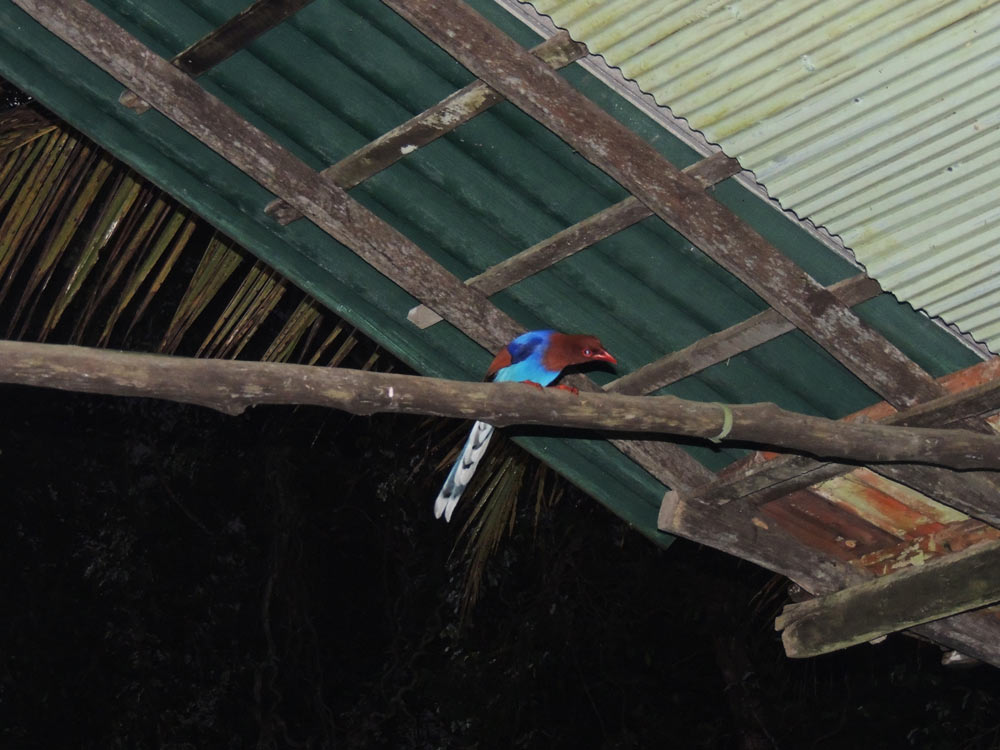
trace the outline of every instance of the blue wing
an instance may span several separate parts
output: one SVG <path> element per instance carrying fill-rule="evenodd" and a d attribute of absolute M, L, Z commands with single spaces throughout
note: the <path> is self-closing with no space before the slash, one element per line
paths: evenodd
<path fill-rule="evenodd" d="M 543 366 L 543 356 L 554 331 L 550 330 L 529 331 L 514 339 L 507 347 L 511 357 L 511 364 L 499 370 L 494 378 L 494 382 L 531 381 L 546 386 L 558 377 L 559 371 L 551 371 Z"/>

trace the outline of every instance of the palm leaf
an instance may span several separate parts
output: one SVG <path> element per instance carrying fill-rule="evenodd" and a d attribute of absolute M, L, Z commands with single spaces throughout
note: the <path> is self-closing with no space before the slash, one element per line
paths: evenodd
<path fill-rule="evenodd" d="M 159 351 L 166 353 L 175 352 L 185 334 L 204 311 L 231 275 L 242 261 L 242 255 L 234 249 L 229 241 L 213 235 L 182 297 L 159 347 Z"/>
<path fill-rule="evenodd" d="M 79 151 L 77 161 L 77 178 L 83 185 L 77 184 L 74 191 L 78 197 L 72 202 L 67 201 L 62 214 L 54 220 L 55 229 L 40 250 L 11 321 L 8 336 L 21 316 L 24 309 L 30 303 L 32 312 L 48 284 L 54 270 L 92 205 L 96 196 L 103 186 L 113 167 L 109 160 L 98 158 L 88 146 Z M 16 275 L 16 269 L 12 269 L 0 294 L 1 299 Z M 30 248 L 23 248 L 21 254 L 22 258 L 26 258 Z M 26 331 L 22 327 L 21 336 Z"/>
<path fill-rule="evenodd" d="M 59 322 L 62 316 L 79 291 L 97 262 L 101 254 L 115 235 L 116 230 L 139 194 L 141 183 L 128 173 L 119 176 L 100 214 L 85 243 L 67 280 L 50 310 L 42 327 L 41 340 L 45 340 Z"/>

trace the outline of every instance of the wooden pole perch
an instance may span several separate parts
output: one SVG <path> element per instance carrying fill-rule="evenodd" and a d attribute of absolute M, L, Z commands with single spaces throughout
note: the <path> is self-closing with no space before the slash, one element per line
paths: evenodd
<path fill-rule="evenodd" d="M 498 426 L 523 424 L 659 434 L 749 444 L 862 463 L 909 462 L 933 464 L 958 469 L 1000 469 L 1000 437 L 956 429 L 920 428 L 839 422 L 786 411 L 770 403 L 733 405 L 687 401 L 672 397 L 639 397 L 600 393 L 571 394 L 550 389 L 544 391 L 514 383 L 470 383 L 415 376 L 285 364 L 199 359 L 122 352 L 61 345 L 0 341 L 0 382 L 115 395 L 159 398 L 197 404 L 235 415 L 256 404 L 312 404 L 358 413 L 397 412 L 484 420 Z"/>

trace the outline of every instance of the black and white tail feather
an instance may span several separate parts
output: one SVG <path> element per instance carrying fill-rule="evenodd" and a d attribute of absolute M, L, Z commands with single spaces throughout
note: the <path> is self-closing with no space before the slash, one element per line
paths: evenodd
<path fill-rule="evenodd" d="M 444 515 L 446 521 L 450 521 L 453 512 L 485 452 L 494 431 L 494 427 L 478 420 L 474 425 L 458 459 L 453 466 L 435 502 L 434 509 L 435 519 Z"/>

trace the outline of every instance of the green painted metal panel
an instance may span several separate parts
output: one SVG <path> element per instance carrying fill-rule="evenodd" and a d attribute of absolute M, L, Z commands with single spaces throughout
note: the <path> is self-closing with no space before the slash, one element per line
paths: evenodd
<path fill-rule="evenodd" d="M 40 101 L 175 196 L 423 374 L 478 380 L 491 355 L 447 324 L 417 331 L 405 318 L 416 301 L 305 220 L 281 228 L 262 212 L 272 196 L 154 111 L 138 117 L 116 103 L 122 87 L 8 3 L 0 5 L 0 74 L 35 95 Z M 200 79 L 207 88 L 317 169 L 326 166 L 469 82 L 471 75 L 382 5 L 365 0 L 319 0 Z M 352 195 L 411 238 L 451 271 L 468 277 L 626 196 L 622 188 L 513 106 L 505 103 L 352 190 Z M 596 332 L 619 359 L 621 374 L 760 311 L 765 305 L 749 290 L 654 217 L 494 297 L 498 305 L 526 326 Z M 876 397 L 804 335 L 791 334 L 667 388 L 678 396 L 715 401 L 767 401 L 814 414 L 837 417 L 874 402 Z M 603 440 L 531 435 L 518 440 L 651 538 L 665 544 L 670 538 L 655 531 L 656 511 L 665 488 Z M 159 53 L 170 57 L 247 5 L 244 0 L 145 3 L 114 0 L 94 4 Z M 936 375 L 974 362 L 974 355 L 913 311 L 886 298 L 866 304 L 864 315 Z M 845 262 L 735 185 L 726 183 L 716 193 L 726 203 L 822 281 L 828 284 L 855 271 Z M 563 73 L 579 89 L 649 141 L 679 167 L 698 157 L 610 90 L 573 67 Z M 532 34 L 487 0 L 472 3 L 524 44 L 537 43 Z M 713 470 L 725 466 L 741 452 L 698 447 L 690 451 Z"/>

